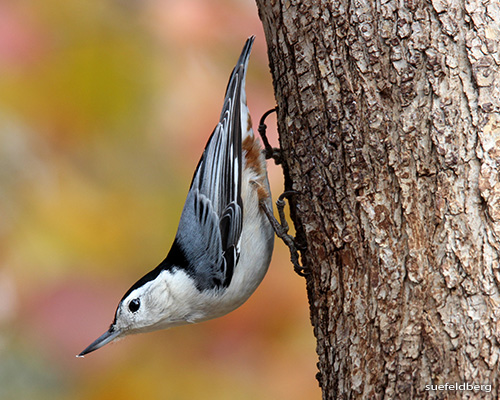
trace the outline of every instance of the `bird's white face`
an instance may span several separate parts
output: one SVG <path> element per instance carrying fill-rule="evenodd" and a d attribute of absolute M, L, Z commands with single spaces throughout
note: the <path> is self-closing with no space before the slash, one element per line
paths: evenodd
<path fill-rule="evenodd" d="M 188 323 L 194 302 L 185 301 L 192 296 L 196 297 L 199 293 L 194 287 L 190 278 L 183 272 L 178 271 L 174 272 L 163 271 L 154 279 L 145 283 L 133 290 L 121 300 L 116 311 L 115 318 L 111 328 L 121 333 L 116 337 L 122 337 L 131 334 L 148 332 L 180 325 Z"/>
<path fill-rule="evenodd" d="M 178 288 L 186 294 L 184 285 L 189 281 L 184 273 L 173 273 L 164 270 L 155 278 L 130 291 L 120 302 L 117 308 L 114 321 L 108 330 L 82 352 L 80 356 L 87 354 L 111 342 L 130 334 L 148 332 L 185 324 L 189 321 L 190 310 L 188 306 L 189 302 L 180 302 Z M 187 288 L 187 292 L 192 291 L 192 284 Z"/>
<path fill-rule="evenodd" d="M 120 302 L 116 312 L 113 327 L 123 333 L 119 336 L 143 332 L 147 332 L 167 327 L 169 322 L 174 322 L 171 318 L 178 319 L 178 317 L 171 315 L 172 307 L 172 296 L 167 285 L 163 284 L 163 279 L 158 278 L 134 290 Z"/>

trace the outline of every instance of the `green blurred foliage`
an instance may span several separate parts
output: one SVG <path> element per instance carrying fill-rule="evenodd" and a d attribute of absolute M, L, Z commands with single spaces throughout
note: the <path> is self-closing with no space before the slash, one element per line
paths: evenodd
<path fill-rule="evenodd" d="M 303 280 L 293 274 L 286 249 L 277 242 L 272 264 L 263 284 L 246 304 L 226 317 L 198 325 L 133 337 L 94 353 L 83 360 L 73 357 L 108 327 L 118 300 L 126 288 L 163 259 L 173 238 L 193 170 L 219 114 L 227 78 L 247 36 L 257 34 L 246 90 L 255 121 L 274 104 L 262 30 L 253 1 L 153 0 L 43 0 L 0 0 L 0 399 L 285 399 L 319 398 L 315 377 L 315 354 Z M 275 196 L 281 189 L 280 169 L 269 167 Z M 276 131 L 270 130 L 271 139 L 276 144 Z"/>

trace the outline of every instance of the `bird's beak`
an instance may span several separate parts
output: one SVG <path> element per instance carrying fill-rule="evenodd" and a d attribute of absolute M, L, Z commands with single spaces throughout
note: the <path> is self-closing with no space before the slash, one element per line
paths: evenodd
<path fill-rule="evenodd" d="M 122 333 L 121 330 L 117 329 L 112 325 L 108 331 L 107 331 L 93 342 L 78 355 L 76 356 L 83 358 L 87 354 L 96 350 L 111 342 L 118 337 Z"/>

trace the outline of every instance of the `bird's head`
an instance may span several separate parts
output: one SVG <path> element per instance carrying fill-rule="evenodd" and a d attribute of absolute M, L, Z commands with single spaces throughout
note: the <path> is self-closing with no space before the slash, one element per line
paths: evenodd
<path fill-rule="evenodd" d="M 145 276 L 130 288 L 119 303 L 116 310 L 114 320 L 107 331 L 98 338 L 77 356 L 81 357 L 102 347 L 107 344 L 131 334 L 148 332 L 169 327 L 180 324 L 180 319 L 178 307 L 174 301 L 175 295 L 171 293 L 170 286 L 165 275 L 169 273 L 165 271 L 152 279 L 145 279 L 152 277 Z"/>

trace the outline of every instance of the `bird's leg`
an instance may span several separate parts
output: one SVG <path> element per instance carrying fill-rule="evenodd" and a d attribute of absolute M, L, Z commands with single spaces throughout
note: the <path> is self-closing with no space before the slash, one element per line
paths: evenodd
<path fill-rule="evenodd" d="M 288 247 L 290 251 L 291 261 L 294 266 L 294 269 L 297 274 L 301 276 L 306 276 L 308 273 L 308 269 L 300 265 L 299 258 L 298 248 L 295 238 L 288 234 L 289 227 L 284 212 L 285 203 L 284 198 L 297 193 L 294 191 L 286 191 L 280 195 L 280 196 L 276 203 L 280 221 L 277 220 L 274 215 L 268 204 L 263 201 L 260 202 L 260 205 L 267 217 L 276 234 Z"/>
<path fill-rule="evenodd" d="M 309 273 L 307 268 L 301 266 L 299 260 L 298 245 L 294 237 L 288 234 L 289 226 L 286 220 L 284 211 L 285 203 L 284 198 L 297 193 L 294 191 L 286 191 L 280 195 L 280 196 L 276 203 L 279 217 L 279 222 L 275 217 L 272 210 L 265 201 L 259 202 L 262 209 L 266 215 L 277 236 L 286 244 L 290 251 L 291 261 L 294 266 L 295 272 L 301 276 L 305 276 Z M 272 113 L 277 112 L 278 106 L 264 113 L 259 122 L 258 131 L 262 139 L 265 149 L 265 156 L 266 160 L 272 158 L 277 166 L 282 163 L 281 149 L 272 147 L 268 141 L 266 133 L 267 127 L 264 120 Z"/>
<path fill-rule="evenodd" d="M 265 119 L 272 113 L 277 111 L 277 107 L 276 107 L 266 112 L 261 118 L 258 127 L 258 131 L 262 139 L 265 149 L 265 159 L 273 159 L 276 165 L 280 165 L 282 161 L 281 156 L 281 150 L 277 148 L 273 148 L 268 141 L 266 133 L 267 127 L 265 123 Z"/>

